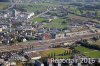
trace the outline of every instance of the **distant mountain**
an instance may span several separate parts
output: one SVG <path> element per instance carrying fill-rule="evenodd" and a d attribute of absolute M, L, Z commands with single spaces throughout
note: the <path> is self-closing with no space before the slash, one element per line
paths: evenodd
<path fill-rule="evenodd" d="M 100 0 L 30 0 L 30 1 L 34 2 L 35 1 L 40 1 L 38 2 L 44 1 L 48 1 L 49 2 L 54 1 L 67 2 L 100 2 Z M 10 2 L 8 1 L 17 2 L 28 2 L 29 0 L 0 0 L 0 2 Z"/>
<path fill-rule="evenodd" d="M 100 0 L 57 0 L 55 1 L 67 2 L 100 2 Z"/>
<path fill-rule="evenodd" d="M 0 0 L 0 2 L 9 2 L 9 0 Z"/>

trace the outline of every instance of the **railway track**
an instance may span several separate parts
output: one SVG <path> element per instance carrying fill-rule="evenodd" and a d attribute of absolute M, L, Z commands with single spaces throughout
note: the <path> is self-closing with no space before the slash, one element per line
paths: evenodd
<path fill-rule="evenodd" d="M 100 33 L 90 33 L 92 34 L 78 36 L 70 37 L 66 38 L 56 39 L 44 40 L 40 42 L 40 41 L 26 42 L 25 44 L 23 43 L 15 45 L 9 46 L 0 46 L 0 53 L 8 52 L 19 51 L 25 49 L 35 48 L 42 47 L 48 47 L 52 45 L 53 44 L 57 45 L 63 43 L 70 42 L 68 43 L 73 42 L 74 42 L 78 41 L 82 39 L 89 39 L 93 37 L 94 36 L 96 36 L 100 35 Z M 42 49 L 41 48 L 41 50 L 42 50 Z M 35 50 L 34 49 L 34 51 L 35 51 Z"/>

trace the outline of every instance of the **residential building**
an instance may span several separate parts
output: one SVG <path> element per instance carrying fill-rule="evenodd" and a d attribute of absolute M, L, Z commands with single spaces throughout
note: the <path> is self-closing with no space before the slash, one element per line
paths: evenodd
<path fill-rule="evenodd" d="M 45 65 L 38 60 L 36 60 L 35 63 L 36 66 L 43 66 Z"/>
<path fill-rule="evenodd" d="M 3 31 L 1 26 L 0 28 L 0 32 L 2 32 Z"/>
<path fill-rule="evenodd" d="M 34 12 L 31 13 L 23 12 L 18 14 L 17 15 L 15 18 L 15 19 L 26 20 L 27 20 L 34 16 Z"/>
<path fill-rule="evenodd" d="M 28 51 L 30 52 L 25 52 L 25 57 L 30 60 L 36 60 L 41 59 L 41 57 L 37 52 L 33 51 Z"/>

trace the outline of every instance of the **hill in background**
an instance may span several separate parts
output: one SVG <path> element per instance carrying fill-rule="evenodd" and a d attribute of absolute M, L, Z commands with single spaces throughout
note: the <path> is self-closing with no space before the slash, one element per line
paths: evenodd
<path fill-rule="evenodd" d="M 0 0 L 0 2 L 9 2 L 9 0 Z"/>
<path fill-rule="evenodd" d="M 44 2 L 42 1 L 51 2 L 55 1 L 66 2 L 100 2 L 100 0 L 0 0 L 0 2 L 10 2 L 8 1 L 17 2 L 26 2 L 30 1 L 33 2 L 31 1 L 35 2 L 33 1 L 42 2 L 40 1 Z"/>

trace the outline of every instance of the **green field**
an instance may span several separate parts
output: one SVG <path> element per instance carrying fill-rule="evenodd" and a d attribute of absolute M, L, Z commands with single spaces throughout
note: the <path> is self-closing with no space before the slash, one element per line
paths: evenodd
<path fill-rule="evenodd" d="M 89 49 L 81 46 L 76 47 L 74 48 L 79 51 L 81 53 L 89 57 L 94 58 L 100 58 L 100 51 L 96 50 Z"/>
<path fill-rule="evenodd" d="M 49 3 L 45 3 L 41 2 L 42 3 L 38 2 L 35 2 L 37 3 L 32 3 L 28 5 L 23 5 L 23 9 L 24 9 L 30 12 L 40 12 L 38 11 L 42 12 L 40 11 L 45 11 L 50 8 L 54 7 L 58 7 L 58 4 Z"/>
<path fill-rule="evenodd" d="M 50 22 L 62 22 L 66 20 L 64 19 L 57 18 L 59 19 L 54 19 Z"/>
<path fill-rule="evenodd" d="M 96 50 L 90 52 L 84 53 L 85 55 L 90 57 L 93 58 L 100 58 L 100 51 L 96 51 Z"/>
<path fill-rule="evenodd" d="M 67 27 L 67 22 L 64 20 L 66 19 L 55 19 L 50 22 L 52 23 L 48 23 L 43 27 L 52 28 L 62 28 Z M 62 22 L 66 22 L 65 24 L 62 24 Z"/>
<path fill-rule="evenodd" d="M 66 23 L 65 25 L 63 25 L 59 23 L 48 23 L 50 24 L 47 24 L 43 27 L 52 28 L 62 28 L 67 27 Z"/>
<path fill-rule="evenodd" d="M 42 22 L 46 20 L 47 19 L 43 18 L 38 17 L 36 18 L 35 18 L 31 21 L 34 22 Z"/>
<path fill-rule="evenodd" d="M 95 22 L 100 23 L 100 21 L 96 19 L 89 18 L 78 16 L 73 14 L 69 14 L 68 17 L 68 18 L 72 19 L 81 20 L 87 21 L 90 20 Z"/>
<path fill-rule="evenodd" d="M 93 50 L 80 46 L 76 47 L 74 48 L 82 53 L 87 52 L 89 52 Z"/>
<path fill-rule="evenodd" d="M 55 55 L 63 54 L 65 51 L 71 52 L 70 51 L 69 49 L 59 48 L 53 48 L 55 49 L 50 49 L 45 51 L 41 51 L 40 54 L 42 57 L 46 57 L 52 53 L 55 53 Z M 69 55 L 65 55 L 67 56 L 56 56 L 56 58 L 67 58 L 71 56 Z"/>
<path fill-rule="evenodd" d="M 36 4 L 45 6 L 54 7 L 58 7 L 59 3 L 53 3 L 41 2 L 43 3 L 39 2 L 37 3 L 35 3 Z M 33 4 L 34 4 L 34 3 L 33 3 Z"/>
<path fill-rule="evenodd" d="M 0 3 L 0 10 L 4 9 L 8 7 L 8 4 L 4 3 Z"/>

